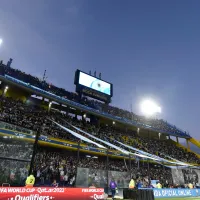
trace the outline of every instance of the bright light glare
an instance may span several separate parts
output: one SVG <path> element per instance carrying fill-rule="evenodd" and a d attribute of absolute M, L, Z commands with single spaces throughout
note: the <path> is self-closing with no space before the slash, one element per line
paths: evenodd
<path fill-rule="evenodd" d="M 161 113 L 161 108 L 157 105 L 156 104 L 156 103 L 150 100 L 146 100 L 142 102 L 141 105 L 141 110 L 143 113 L 144 114 L 148 116 L 149 116 L 153 115 L 157 113 Z"/>
<path fill-rule="evenodd" d="M 0 46 L 3 42 L 3 41 L 0 37 Z"/>

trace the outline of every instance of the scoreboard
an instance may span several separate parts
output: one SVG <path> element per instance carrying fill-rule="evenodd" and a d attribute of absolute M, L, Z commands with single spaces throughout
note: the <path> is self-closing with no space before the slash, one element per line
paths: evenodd
<path fill-rule="evenodd" d="M 79 70 L 76 70 L 75 74 L 75 78 L 74 83 L 76 86 L 76 92 L 92 97 L 105 102 L 110 103 L 111 99 L 111 98 L 113 95 L 113 85 L 110 83 L 88 74 Z"/>

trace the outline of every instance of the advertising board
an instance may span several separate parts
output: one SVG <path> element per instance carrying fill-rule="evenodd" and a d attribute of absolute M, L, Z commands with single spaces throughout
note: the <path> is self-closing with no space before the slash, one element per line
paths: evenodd
<path fill-rule="evenodd" d="M 196 197 L 200 196 L 200 189 L 153 189 L 154 193 L 154 197 L 157 198 L 164 198 L 171 197 L 169 198 L 178 197 Z"/>
<path fill-rule="evenodd" d="M 0 189 L 0 200 L 52 200 L 50 199 L 57 200 L 63 200 L 67 199 L 74 200 L 103 200 L 104 198 L 104 189 L 100 188 L 58 188 L 34 187 L 30 188 L 22 187 L 3 187 L 1 188 Z"/>

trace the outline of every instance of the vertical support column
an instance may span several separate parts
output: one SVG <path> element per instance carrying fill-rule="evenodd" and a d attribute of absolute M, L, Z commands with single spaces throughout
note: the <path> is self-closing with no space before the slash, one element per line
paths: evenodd
<path fill-rule="evenodd" d="M 78 144 L 77 153 L 77 167 L 78 169 L 80 158 L 80 145 L 81 141 L 79 140 Z"/>
<path fill-rule="evenodd" d="M 106 164 L 107 176 L 107 187 L 105 193 L 106 191 L 108 195 L 109 189 L 109 156 L 108 158 L 109 151 L 107 150 Z"/>
<path fill-rule="evenodd" d="M 38 131 L 36 134 L 36 136 L 33 148 L 33 152 L 30 165 L 29 171 L 29 175 L 31 175 L 33 173 L 33 169 L 35 157 L 37 153 L 38 141 L 40 136 L 40 132 Z"/>
<path fill-rule="evenodd" d="M 129 153 L 129 165 L 130 177 L 131 179 L 131 155 Z"/>
<path fill-rule="evenodd" d="M 188 138 L 187 140 L 186 138 L 187 148 L 190 149 L 190 146 Z"/>
<path fill-rule="evenodd" d="M 148 176 L 149 186 L 151 183 L 150 172 L 150 168 L 149 164 L 150 160 L 149 159 L 147 160 L 148 164 Z"/>
<path fill-rule="evenodd" d="M 179 140 L 177 136 L 176 139 L 176 140 L 179 145 Z"/>
<path fill-rule="evenodd" d="M 78 143 L 77 154 L 77 163 L 76 168 L 75 181 L 77 180 L 78 170 L 79 163 L 80 159 L 80 145 L 81 141 L 80 139 Z"/>
<path fill-rule="evenodd" d="M 147 160 L 148 164 L 147 162 L 148 166 L 148 175 L 149 185 L 150 183 L 150 174 L 149 163 L 149 159 Z M 150 139 L 150 131 L 148 129 L 148 140 L 151 140 Z M 149 142 L 150 142 L 151 141 L 149 141 Z"/>

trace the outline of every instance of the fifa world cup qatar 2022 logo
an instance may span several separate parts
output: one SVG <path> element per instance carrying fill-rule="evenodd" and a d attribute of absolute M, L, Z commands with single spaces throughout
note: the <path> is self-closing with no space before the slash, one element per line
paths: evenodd
<path fill-rule="evenodd" d="M 31 188 L 17 187 L 19 188 L 13 187 L 8 188 L 4 187 L 0 187 L 0 200 L 63 200 L 67 199 L 74 200 L 103 200 L 104 198 L 104 189 L 102 188 L 96 188 L 92 189 L 88 188 L 36 188 L 38 187 Z"/>

